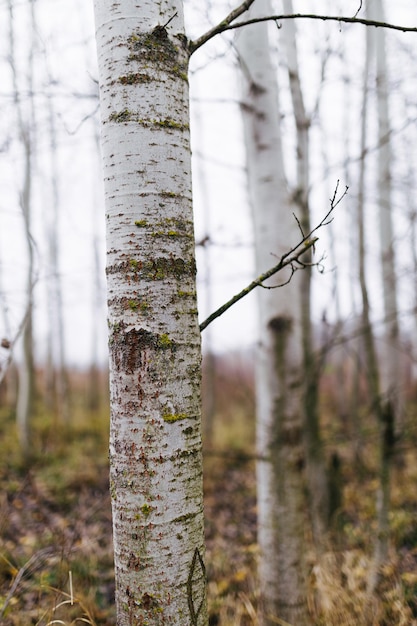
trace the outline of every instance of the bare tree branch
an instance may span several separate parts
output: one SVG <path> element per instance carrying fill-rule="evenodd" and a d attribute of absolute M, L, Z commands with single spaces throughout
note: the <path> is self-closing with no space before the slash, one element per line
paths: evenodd
<path fill-rule="evenodd" d="M 367 26 L 379 27 L 404 32 L 417 32 L 417 27 L 412 27 L 396 25 L 391 23 L 357 17 L 321 15 L 313 14 L 303 14 L 299 13 L 295 14 L 274 15 L 256 18 L 232 24 L 231 22 L 239 15 L 249 8 L 253 1 L 244 3 L 236 9 L 224 20 L 215 27 L 194 41 L 189 42 L 190 55 L 208 41 L 218 34 L 252 24 L 268 21 L 273 21 L 277 22 L 290 19 L 305 19 L 327 21 L 335 21 L 341 23 L 346 23 L 361 24 Z"/>
<path fill-rule="evenodd" d="M 189 42 L 190 55 L 197 49 L 205 43 L 216 35 L 226 30 L 229 25 L 243 13 L 249 9 L 252 4 L 253 4 L 254 0 L 246 0 L 236 8 L 221 22 L 199 38 L 194 41 Z"/>
<path fill-rule="evenodd" d="M 339 182 L 338 180 L 336 186 L 333 196 L 330 200 L 330 209 L 318 225 L 305 236 L 297 244 L 281 257 L 277 264 L 259 276 L 246 287 L 234 296 L 210 315 L 207 319 L 200 324 L 200 331 L 202 331 L 213 321 L 219 317 L 240 300 L 257 287 L 261 287 L 269 289 L 274 288 L 281 287 L 289 283 L 293 275 L 297 269 L 302 269 L 308 265 L 317 265 L 317 263 L 310 264 L 304 263 L 301 259 L 303 254 L 314 246 L 319 238 L 313 236 L 316 231 L 329 223 L 332 219 L 331 214 L 347 193 L 348 188 L 347 185 L 342 195 L 338 199 L 337 197 Z M 288 280 L 279 285 L 269 286 L 262 284 L 268 279 L 286 267 L 291 268 L 291 274 Z"/>

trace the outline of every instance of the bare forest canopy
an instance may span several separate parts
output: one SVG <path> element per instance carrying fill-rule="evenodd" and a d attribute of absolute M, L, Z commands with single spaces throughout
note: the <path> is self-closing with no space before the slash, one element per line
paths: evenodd
<path fill-rule="evenodd" d="M 1 210 L 0 294 L 1 298 L 1 360 L 5 367 L 12 347 L 21 335 L 28 303 L 27 284 L 28 247 L 25 241 L 25 220 L 22 200 L 29 197 L 32 206 L 29 231 L 33 273 L 30 289 L 33 293 L 37 361 L 61 361 L 60 351 L 70 364 L 105 363 L 106 355 L 104 227 L 98 150 L 98 97 L 92 10 L 81 2 L 78 12 L 71 9 L 71 20 L 44 0 L 31 13 L 30 4 L 12 2 L 3 6 L 3 118 L 14 122 L 3 126 L 2 152 L 4 201 Z M 337 181 L 350 187 L 349 197 L 338 209 L 333 226 L 321 234 L 316 257 L 325 256 L 324 273 L 313 280 L 314 317 L 318 321 L 324 313 L 333 320 L 340 314 L 345 320 L 356 314 L 358 291 L 352 279 L 355 240 L 349 220 L 356 208 L 358 167 L 365 157 L 371 170 L 381 142 L 392 142 L 396 167 L 393 188 L 398 270 L 403 318 L 408 331 L 412 333 L 414 306 L 412 280 L 415 235 L 414 174 L 406 155 L 412 152 L 415 119 L 413 57 L 415 50 L 415 35 L 387 30 L 391 106 L 389 135 L 378 139 L 371 124 L 365 149 L 359 146 L 361 67 L 366 34 L 364 8 L 354 2 L 343 5 L 339 16 L 333 2 L 329 16 L 349 22 L 337 23 L 304 19 L 298 21 L 301 70 L 310 120 L 314 169 L 310 192 L 314 226 L 324 217 Z M 201 322 L 255 278 L 251 249 L 253 241 L 245 182 L 235 59 L 232 44 L 234 33 L 219 35 L 192 56 L 190 70 L 194 167 L 194 200 L 196 226 L 197 256 Z M 256 321 L 252 297 L 216 322 L 210 333 L 216 350 L 256 342 Z M 219 31 L 243 20 L 244 10 L 229 12 L 219 1 L 206 10 L 190 3 L 185 6 L 190 41 L 197 42 L 203 32 Z M 284 93 L 281 103 L 287 153 L 289 183 L 294 184 L 294 129 L 285 68 L 276 58 Z M 375 215 L 376 187 L 369 174 L 367 184 L 367 229 L 369 268 L 378 256 Z M 386 23 L 412 29 L 413 9 L 408 2 L 387 8 Z M 372 277 L 374 320 L 382 320 L 380 278 Z M 271 266 L 287 250 L 271 251 Z M 338 233 L 337 245 L 333 244 L 331 230 Z M 293 6 L 303 14 L 303 2 Z M 240 319 L 245 330 L 236 333 Z M 28 37 L 33 19 L 34 35 Z M 30 188 L 24 185 L 30 175 Z M 225 128 L 230 134 L 224 142 Z"/>

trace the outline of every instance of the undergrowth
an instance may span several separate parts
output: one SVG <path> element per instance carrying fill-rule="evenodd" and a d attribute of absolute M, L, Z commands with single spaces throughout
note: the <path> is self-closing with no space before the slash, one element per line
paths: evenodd
<path fill-rule="evenodd" d="M 64 427 L 40 412 L 32 421 L 32 451 L 30 463 L 21 457 L 17 441 L 13 412 L 3 409 L 0 413 L 0 622 L 4 626 L 91 624 L 95 626 L 115 626 L 114 591 L 110 500 L 108 490 L 108 416 L 106 411 L 92 414 L 83 409 L 81 403 L 74 408 L 70 424 Z M 341 438 L 333 422 L 326 432 L 328 456 L 336 449 L 342 461 L 343 498 L 339 514 L 337 538 L 332 548 L 319 555 L 311 544 L 307 557 L 309 565 L 309 603 L 315 626 L 417 626 L 417 464 L 412 438 L 402 443 L 401 458 L 393 473 L 390 558 L 381 571 L 376 593 L 369 597 L 366 581 L 370 571 L 375 533 L 376 452 L 374 440 L 365 437 L 359 465 L 348 437 Z M 221 369 L 214 420 L 213 441 L 205 448 L 205 499 L 208 585 L 210 626 L 258 626 L 259 587 L 257 579 L 256 502 L 253 383 L 246 372 Z"/>

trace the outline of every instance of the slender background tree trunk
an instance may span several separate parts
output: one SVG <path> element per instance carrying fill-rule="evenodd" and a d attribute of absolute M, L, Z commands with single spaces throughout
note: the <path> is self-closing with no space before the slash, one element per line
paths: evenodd
<path fill-rule="evenodd" d="M 299 626 L 310 623 L 307 606 L 304 535 L 305 531 L 304 465 L 303 444 L 302 341 L 300 318 L 300 294 L 298 276 L 294 276 L 284 293 L 281 289 L 259 289 L 258 297 L 260 333 L 256 364 L 257 440 L 259 460 L 257 469 L 258 511 L 258 538 L 260 549 L 259 573 L 262 599 L 260 621 L 265 626 L 271 626 L 282 621 Z M 287 189 L 282 151 L 276 70 L 271 65 L 267 25 L 263 23 L 247 27 L 240 33 L 236 41 L 243 79 L 243 101 L 242 105 L 250 194 L 254 221 L 256 270 L 259 274 L 270 266 L 274 255 L 280 256 L 300 235 L 291 210 Z M 260 0 L 250 9 L 250 18 L 271 13 L 270 1 Z M 280 273 L 278 280 L 285 280 Z"/>
<path fill-rule="evenodd" d="M 379 360 L 379 386 L 378 395 L 374 400 L 376 404 L 380 439 L 379 482 L 377 497 L 377 535 L 375 545 L 374 562 L 370 582 L 371 591 L 378 583 L 379 568 L 388 559 L 389 543 L 390 479 L 395 440 L 395 426 L 400 413 L 400 400 L 401 378 L 399 359 L 399 333 L 397 309 L 397 288 L 394 249 L 394 236 L 392 216 L 391 154 L 387 74 L 384 31 L 377 29 L 367 35 L 375 38 L 374 46 L 376 67 L 377 108 L 379 149 L 378 154 L 378 194 L 381 258 L 381 268 L 385 322 L 383 352 L 382 356 Z M 367 4 L 367 14 L 370 19 L 384 19 L 382 0 L 373 0 Z"/>
<path fill-rule="evenodd" d="M 396 269 L 396 261 L 394 249 L 395 239 L 393 219 L 392 174 L 392 157 L 388 76 L 386 52 L 386 38 L 384 29 L 375 29 L 373 33 L 375 40 L 377 109 L 378 125 L 378 176 L 377 180 L 378 190 L 377 194 L 379 217 L 381 256 L 381 273 L 383 292 L 383 302 L 385 322 L 384 331 L 383 355 L 381 361 L 381 388 L 384 398 L 384 402 L 389 402 L 394 415 L 397 433 L 401 432 L 401 427 L 403 407 L 402 373 L 400 363 L 400 339 L 398 317 L 398 293 Z M 382 0 L 372 0 L 368 5 L 368 14 L 370 19 L 377 19 L 383 21 L 385 18 Z"/>
<path fill-rule="evenodd" d="M 35 372 L 33 338 L 33 291 L 35 278 L 34 263 L 34 244 L 31 231 L 33 161 L 34 157 L 34 137 L 35 127 L 33 97 L 33 67 L 35 43 L 35 21 L 34 0 L 29 4 L 30 22 L 29 44 L 26 65 L 26 86 L 28 93 L 28 103 L 24 106 L 19 88 L 16 63 L 17 59 L 14 33 L 15 25 L 14 20 L 13 1 L 9 0 L 9 28 L 10 62 L 13 80 L 13 88 L 18 127 L 22 149 L 24 166 L 20 194 L 20 205 L 22 212 L 27 253 L 27 262 L 26 285 L 27 299 L 25 319 L 25 324 L 23 330 L 23 345 L 22 360 L 19 367 L 18 392 L 16 411 L 16 415 L 18 435 L 22 451 L 25 456 L 29 455 L 30 445 L 30 416 L 34 409 L 35 389 Z"/>
<path fill-rule="evenodd" d="M 302 326 L 304 370 L 304 435 L 306 450 L 307 479 L 309 494 L 309 502 L 315 543 L 318 548 L 324 544 L 329 522 L 329 499 L 327 475 L 320 426 L 318 400 L 320 367 L 314 352 L 314 345 L 311 304 L 311 267 L 306 267 L 301 274 L 299 283 L 300 295 L 300 310 Z M 304 233 L 309 233 L 311 229 L 309 201 L 309 133 L 310 121 L 305 108 L 300 76 L 296 40 L 296 26 L 292 20 L 283 25 L 282 35 L 286 50 L 289 82 L 296 128 L 297 173 L 294 200 L 301 225 Z M 284 0 L 284 11 L 289 14 L 293 13 L 292 0 Z M 310 249 L 305 257 L 306 262 L 312 262 L 312 253 Z"/>

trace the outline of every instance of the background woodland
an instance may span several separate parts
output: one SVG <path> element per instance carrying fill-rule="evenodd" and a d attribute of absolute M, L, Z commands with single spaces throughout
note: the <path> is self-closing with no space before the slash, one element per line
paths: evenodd
<path fill-rule="evenodd" d="M 417 524 L 416 511 L 417 375 L 416 34 L 358 24 L 302 19 L 282 19 L 224 32 L 193 52 L 188 69 L 199 323 L 293 251 L 287 267 L 267 279 L 202 330 L 203 364 L 202 418 L 208 624 L 228 626 L 287 624 L 417 624 Z M 108 449 L 109 412 L 107 355 L 105 241 L 98 79 L 92 6 L 77 1 L 7 0 L 0 7 L 2 17 L 0 154 L 2 197 L 0 204 L 0 485 L 0 621 L 8 626 L 86 623 L 109 626 L 116 624 Z M 256 1 L 239 19 L 316 11 L 319 15 L 345 15 L 414 27 L 417 14 L 412 2 L 317 3 Z M 290 592 L 282 585 L 281 596 L 268 598 L 269 581 L 286 577 L 268 569 L 265 545 L 286 562 L 282 546 L 259 529 L 269 524 L 260 485 L 272 485 L 275 492 L 292 494 L 275 506 L 282 543 L 300 555 L 300 570 L 288 582 L 291 592 L 303 602 L 303 615 L 275 609 Z M 236 8 L 233 2 L 184 2 L 187 37 L 194 42 Z M 289 453 L 263 438 L 260 415 L 270 415 L 278 396 L 282 418 L 278 441 L 291 443 Z M 146 301 L 130 299 L 127 314 L 147 317 Z M 293 441 L 299 429 L 303 462 L 295 463 Z M 284 322 L 295 320 L 287 343 L 279 344 Z M 265 450 L 273 451 L 279 461 L 270 474 Z"/>

